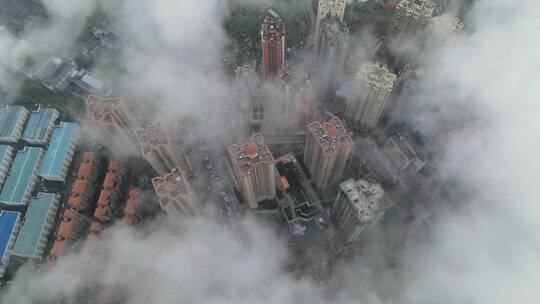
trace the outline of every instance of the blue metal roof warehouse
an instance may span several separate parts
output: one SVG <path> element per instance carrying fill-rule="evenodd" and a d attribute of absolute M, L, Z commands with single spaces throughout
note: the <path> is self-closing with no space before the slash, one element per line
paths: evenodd
<path fill-rule="evenodd" d="M 29 206 L 26 213 L 22 227 L 19 233 L 12 252 L 13 257 L 36 259 L 42 259 L 45 247 L 47 240 L 55 225 L 55 216 L 59 206 L 59 201 L 57 195 L 50 193 L 39 193 L 37 197 L 31 199 Z"/>
<path fill-rule="evenodd" d="M 5 181 L 8 171 L 13 161 L 14 153 L 14 148 L 8 145 L 0 145 L 0 187 L 2 186 Z"/>
<path fill-rule="evenodd" d="M 6 105 L 5 107 L 0 109 L 0 142 L 9 143 L 16 143 L 21 137 L 22 131 L 27 118 L 28 118 L 29 112 L 27 109 L 21 106 L 14 106 Z"/>
<path fill-rule="evenodd" d="M 62 122 L 59 126 L 54 129 L 50 142 L 40 169 L 39 175 L 48 180 L 64 181 L 67 174 L 67 170 L 71 162 L 77 140 L 78 126 L 76 123 L 66 122 Z"/>
<path fill-rule="evenodd" d="M 22 139 L 27 142 L 31 144 L 40 145 L 45 145 L 48 141 L 51 135 L 56 120 L 59 116 L 59 112 L 55 109 L 50 107 L 40 107 L 36 110 L 31 112 L 30 117 L 22 135 Z"/>
<path fill-rule="evenodd" d="M 0 213 L 0 272 L 0 278 L 4 276 L 5 269 L 8 263 L 15 240 L 20 226 L 21 215 L 22 214 L 18 212 L 2 210 Z"/>
<path fill-rule="evenodd" d="M 5 205 L 20 206 L 28 204 L 30 196 L 36 181 L 39 168 L 43 157 L 44 151 L 42 148 L 36 147 L 26 147 L 22 150 L 18 151 L 1 193 L 0 196 L 0 203 Z"/>

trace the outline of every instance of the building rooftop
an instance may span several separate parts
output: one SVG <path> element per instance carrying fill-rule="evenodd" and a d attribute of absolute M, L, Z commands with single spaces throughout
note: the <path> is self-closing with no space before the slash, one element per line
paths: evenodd
<path fill-rule="evenodd" d="M 88 90 L 92 92 L 99 93 L 104 89 L 105 85 L 104 83 L 93 76 L 86 70 L 84 69 L 80 69 L 74 77 L 74 80 L 78 82 L 81 86 L 83 86 Z"/>
<path fill-rule="evenodd" d="M 118 180 L 118 172 L 119 174 L 120 165 L 118 161 L 117 161 L 112 160 L 109 164 L 102 186 L 103 189 L 107 189 L 110 190 L 114 188 L 117 184 Z"/>
<path fill-rule="evenodd" d="M 8 247 L 10 242 L 15 236 L 13 235 L 16 227 L 17 222 L 21 219 L 21 213 L 12 211 L 2 210 L 1 209 L 0 214 L 0 264 L 4 264 L 8 257 L 6 254 L 9 248 Z"/>
<path fill-rule="evenodd" d="M 59 114 L 57 110 L 53 108 L 49 107 L 40 107 L 36 110 L 31 112 L 28 122 L 24 130 L 22 137 L 23 140 L 42 140 L 46 141 L 48 138 L 51 126 L 54 125 L 56 119 L 58 118 Z"/>
<path fill-rule="evenodd" d="M 411 15 L 422 15 L 430 17 L 433 13 L 436 7 L 436 5 L 433 1 L 429 0 L 403 0 L 398 3 L 397 9 L 405 10 L 406 14 Z"/>
<path fill-rule="evenodd" d="M 80 165 L 77 175 L 80 177 L 87 177 L 92 175 L 92 174 L 95 170 L 96 163 L 97 161 L 97 157 L 96 153 L 92 152 L 85 152 L 83 155 L 83 160 Z"/>
<path fill-rule="evenodd" d="M 397 79 L 397 76 L 389 70 L 387 66 L 376 62 L 367 62 L 363 63 L 358 73 L 356 74 L 355 79 L 360 82 L 365 86 L 370 87 L 374 87 L 378 89 L 382 89 L 387 91 L 391 91 L 393 87 L 394 83 Z"/>
<path fill-rule="evenodd" d="M 20 205 L 25 204 L 25 195 L 33 183 L 32 184 L 33 175 L 36 174 L 43 156 L 43 149 L 38 147 L 27 147 L 22 150 L 18 151 L 10 171 L 0 195 L 0 202 L 9 205 Z"/>
<path fill-rule="evenodd" d="M 357 212 L 357 216 L 360 221 L 365 222 L 372 220 L 375 216 L 375 212 L 389 208 L 392 206 L 383 189 L 379 183 L 375 183 L 365 180 L 354 181 L 352 178 L 341 183 L 339 186 L 340 191 L 347 195 L 348 201 Z"/>
<path fill-rule="evenodd" d="M 141 192 L 138 188 L 134 187 L 130 189 L 127 201 L 124 208 L 123 213 L 122 223 L 129 226 L 135 224 L 135 219 L 138 215 L 138 209 L 142 202 L 140 196 Z"/>
<path fill-rule="evenodd" d="M 8 145 L 1 145 L 0 143 L 0 162 L 1 164 L 8 155 L 9 157 L 10 151 L 13 151 L 13 147 L 12 147 Z"/>
<path fill-rule="evenodd" d="M 338 152 L 341 145 L 352 145 L 353 142 L 352 139 L 345 128 L 342 123 L 337 117 L 334 117 L 329 120 L 321 123 L 317 121 L 310 123 L 307 127 L 308 131 L 313 135 L 319 144 L 323 151 L 326 156 L 332 155 Z"/>
<path fill-rule="evenodd" d="M 43 81 L 43 85 L 49 89 L 53 90 L 63 83 L 65 81 L 69 79 L 76 71 L 77 66 L 73 60 L 60 60 L 60 63 L 56 67 L 53 72 L 48 75 Z"/>
<path fill-rule="evenodd" d="M 16 241 L 12 254 L 23 257 L 35 257 L 38 250 L 39 241 L 48 219 L 50 213 L 55 211 L 54 209 L 57 202 L 57 196 L 52 193 L 38 193 L 37 197 L 31 199 L 30 203 L 25 215 L 25 219 Z"/>
<path fill-rule="evenodd" d="M 66 122 L 62 122 L 59 126 L 54 128 L 43 162 L 41 166 L 39 175 L 45 177 L 50 176 L 57 177 L 61 176 L 62 167 L 64 164 L 66 158 L 66 154 L 70 153 L 70 146 L 73 140 L 77 135 L 78 127 L 77 123 Z"/>
<path fill-rule="evenodd" d="M 138 129 L 135 131 L 143 156 L 149 153 L 163 145 L 167 145 L 170 143 L 170 139 L 169 135 L 159 122 L 157 122 L 145 128 Z"/>
<path fill-rule="evenodd" d="M 6 105 L 5 107 L 0 109 L 0 138 L 11 137 L 15 136 L 17 124 L 20 124 L 20 120 L 27 116 L 28 110 L 22 106 L 18 106 Z"/>
<path fill-rule="evenodd" d="M 284 35 L 285 37 L 285 24 L 279 18 L 275 18 L 268 16 L 266 16 L 263 23 L 261 33 L 263 41 L 264 40 L 281 40 Z"/>
<path fill-rule="evenodd" d="M 120 47 L 121 43 L 121 39 L 119 35 L 115 32 L 112 30 L 112 26 L 111 25 L 107 25 L 103 28 L 99 28 L 95 26 L 91 28 L 91 31 L 94 36 L 98 39 L 103 42 L 103 44 L 110 48 L 114 49 L 118 49 Z"/>
<path fill-rule="evenodd" d="M 114 126 L 116 123 L 116 116 L 115 112 L 121 99 L 117 97 L 111 98 L 101 98 L 96 96 L 90 95 L 86 102 L 86 111 L 82 121 L 89 123 L 94 123 L 107 126 Z"/>
<path fill-rule="evenodd" d="M 242 175 L 246 175 L 250 174 L 251 168 L 258 165 L 265 164 L 270 164 L 274 162 L 274 158 L 262 134 L 260 133 L 255 133 L 250 137 L 246 143 L 240 145 L 238 144 L 234 144 L 228 147 L 229 153 L 232 161 L 234 165 Z"/>
<path fill-rule="evenodd" d="M 13 161 L 14 153 L 14 148 L 8 145 L 1 145 L 0 143 L 0 168 L 2 168 L 9 169 Z M 4 176 L 0 180 L 0 186 L 2 185 L 7 174 L 7 170 L 4 174 L 0 174 L 0 176 Z"/>
<path fill-rule="evenodd" d="M 159 199 L 166 201 L 168 200 L 177 201 L 178 198 L 191 194 L 190 186 L 185 174 L 179 167 L 173 169 L 170 173 L 155 177 L 151 180 L 155 191 Z M 164 203 L 163 205 L 168 205 Z"/>

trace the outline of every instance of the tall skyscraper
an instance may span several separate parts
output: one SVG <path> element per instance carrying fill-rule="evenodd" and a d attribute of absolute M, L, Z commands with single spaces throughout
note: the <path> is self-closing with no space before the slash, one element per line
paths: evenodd
<path fill-rule="evenodd" d="M 166 129 L 162 127 L 160 123 L 157 122 L 147 127 L 138 129 L 135 131 L 143 157 L 147 160 L 155 171 L 159 174 L 164 174 L 171 171 L 174 167 L 182 166 L 185 171 L 186 167 L 182 160 L 181 156 L 173 145 Z"/>
<path fill-rule="evenodd" d="M 347 131 L 338 118 L 333 118 L 324 122 L 314 121 L 307 126 L 307 130 L 304 157 L 304 163 L 317 187 L 323 189 L 327 187 L 329 183 L 337 181 L 342 175 L 348 158 L 353 146 L 353 142 Z"/>
<path fill-rule="evenodd" d="M 89 127 L 96 132 L 90 135 L 95 136 L 97 141 L 106 145 L 111 149 L 116 151 L 131 152 L 137 151 L 136 146 L 137 140 L 134 132 L 137 124 L 134 115 L 125 102 L 119 98 L 101 98 L 91 95 L 86 102 L 86 112 L 82 120 Z"/>
<path fill-rule="evenodd" d="M 283 100 L 279 114 L 283 119 L 281 127 L 293 132 L 300 129 L 303 129 L 310 115 L 314 97 L 313 93 L 313 89 L 306 74 L 297 69 L 292 68 L 288 68 L 282 73 L 280 78 L 283 86 L 284 93 Z"/>
<path fill-rule="evenodd" d="M 261 133 L 254 133 L 246 144 L 234 144 L 228 147 L 229 155 L 244 198 L 247 204 L 251 208 L 257 208 L 257 203 L 267 199 L 274 199 L 276 194 L 275 179 L 274 173 L 275 169 L 274 158 Z"/>
<path fill-rule="evenodd" d="M 348 120 L 358 127 L 364 127 L 371 128 L 375 127 L 387 104 L 395 82 L 398 77 L 385 66 L 375 61 L 375 63 L 366 63 L 362 64 L 360 71 L 356 74 L 353 89 L 353 96 L 348 101 L 344 116 Z"/>
<path fill-rule="evenodd" d="M 315 34 L 316 33 L 315 43 L 316 47 L 319 43 L 321 26 L 322 21 L 327 18 L 332 18 L 337 20 L 341 23 L 343 22 L 347 1 L 348 0 L 319 0 L 318 5 Z"/>
<path fill-rule="evenodd" d="M 347 242 L 354 242 L 366 228 L 374 224 L 383 215 L 386 210 L 392 206 L 380 184 L 362 180 L 354 181 L 352 178 L 343 182 L 339 186 L 339 191 L 332 209 L 331 216 L 338 228 L 340 228 Z"/>
<path fill-rule="evenodd" d="M 152 183 L 160 204 L 161 209 L 168 213 L 173 214 L 187 216 L 193 216 L 201 213 L 202 208 L 195 191 L 181 168 L 177 167 L 172 169 L 170 172 L 153 178 Z"/>
<path fill-rule="evenodd" d="M 324 89 L 329 88 L 333 88 L 337 89 L 341 80 L 344 68 L 349 55 L 349 48 L 350 38 L 348 28 L 341 22 L 333 18 L 326 18 L 321 22 L 317 44 L 315 46 L 317 57 L 317 77 Z"/>
<path fill-rule="evenodd" d="M 393 38 L 404 35 L 416 34 L 424 29 L 429 23 L 436 7 L 435 3 L 430 0 L 401 0 L 397 6 L 394 12 L 393 18 L 388 31 L 388 37 Z"/>
<path fill-rule="evenodd" d="M 267 16 L 264 20 L 261 31 L 264 79 L 266 80 L 279 78 L 281 72 L 284 68 L 285 58 L 285 25 L 280 19 Z"/>

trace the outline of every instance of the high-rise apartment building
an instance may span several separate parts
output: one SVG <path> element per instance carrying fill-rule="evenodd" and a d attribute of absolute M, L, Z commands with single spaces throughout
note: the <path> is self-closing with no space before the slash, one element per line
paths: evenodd
<path fill-rule="evenodd" d="M 283 101 L 281 105 L 280 114 L 283 118 L 281 127 L 288 130 L 293 131 L 299 129 L 303 129 L 310 115 L 314 97 L 313 93 L 313 89 L 306 74 L 294 68 L 288 68 L 280 76 L 284 92 Z"/>
<path fill-rule="evenodd" d="M 337 65 L 340 70 L 342 69 L 348 52 L 349 44 L 349 30 L 344 24 L 334 19 L 326 19 L 321 22 L 318 42 L 316 46 L 317 56 L 318 63 L 323 63 L 327 62 L 333 65 Z"/>
<path fill-rule="evenodd" d="M 172 170 L 168 173 L 156 177 L 152 179 L 152 183 L 160 204 L 161 209 L 168 213 L 189 216 L 193 216 L 201 213 L 202 207 L 194 189 L 181 168 L 177 167 Z"/>
<path fill-rule="evenodd" d="M 174 168 L 180 166 L 186 168 L 182 161 L 182 159 L 177 150 L 174 146 L 166 129 L 162 127 L 160 123 L 157 122 L 147 127 L 138 129 L 135 131 L 142 154 L 142 155 L 150 164 L 155 171 L 160 175 L 169 172 Z"/>
<path fill-rule="evenodd" d="M 393 18 L 388 31 L 388 37 L 393 38 L 404 35 L 413 35 L 425 29 L 430 22 L 434 11 L 437 5 L 431 0 L 401 0 L 397 6 L 394 12 Z"/>
<path fill-rule="evenodd" d="M 342 175 L 348 158 L 353 146 L 353 141 L 341 121 L 337 118 L 333 118 L 324 122 L 315 121 L 309 124 L 307 128 L 304 157 L 304 163 L 311 175 L 312 180 L 318 188 L 323 189 L 327 187 L 332 182 L 338 181 Z"/>
<path fill-rule="evenodd" d="M 341 24 L 344 18 L 347 0 L 319 0 L 318 5 L 316 24 L 316 32 L 315 45 L 319 44 L 321 25 L 322 21 L 328 18 L 338 20 Z"/>
<path fill-rule="evenodd" d="M 356 74 L 353 87 L 353 96 L 348 101 L 344 116 L 348 120 L 354 125 L 358 127 L 364 127 L 371 128 L 375 127 L 389 100 L 397 76 L 388 69 L 385 65 L 376 62 L 374 63 L 366 63 L 362 64 L 360 71 Z"/>
<path fill-rule="evenodd" d="M 101 142 L 113 150 L 121 152 L 130 152 L 137 151 L 136 146 L 137 140 L 135 134 L 136 124 L 136 120 L 132 112 L 124 101 L 119 98 L 101 98 L 90 95 L 86 102 L 86 112 L 82 120 L 87 125 L 91 127 L 95 132 L 93 135 L 97 141 Z"/>
<path fill-rule="evenodd" d="M 384 213 L 392 205 L 380 184 L 362 180 L 354 181 L 352 178 L 343 182 L 339 186 L 339 191 L 333 206 L 331 214 L 332 218 L 338 227 L 342 232 L 347 242 L 354 242 L 366 228 L 374 224 Z"/>
<path fill-rule="evenodd" d="M 285 58 L 285 25 L 280 19 L 267 16 L 264 20 L 261 31 L 262 47 L 262 51 L 264 79 L 268 80 L 271 79 L 277 79 L 284 68 Z"/>
<path fill-rule="evenodd" d="M 398 132 L 397 134 L 390 137 L 385 144 L 383 148 L 383 151 L 386 155 L 394 164 L 397 167 L 401 170 L 407 170 L 413 173 L 416 173 L 423 169 L 427 162 L 426 158 L 409 134 Z"/>
<path fill-rule="evenodd" d="M 240 185 L 241 190 L 247 205 L 251 208 L 257 208 L 259 202 L 266 200 L 275 198 L 276 193 L 275 178 L 275 165 L 273 156 L 261 133 L 254 133 L 245 144 L 234 144 L 228 147 L 229 156 L 231 160 L 237 180 Z"/>

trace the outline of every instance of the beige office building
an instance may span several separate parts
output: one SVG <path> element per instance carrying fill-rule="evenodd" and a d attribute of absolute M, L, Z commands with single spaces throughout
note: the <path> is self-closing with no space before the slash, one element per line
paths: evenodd
<path fill-rule="evenodd" d="M 434 2 L 430 0 L 401 0 L 397 6 L 394 12 L 393 18 L 388 31 L 388 37 L 393 38 L 405 35 L 413 35 L 421 31 L 426 28 L 430 22 L 436 6 Z"/>
<path fill-rule="evenodd" d="M 234 144 L 228 147 L 229 156 L 233 166 L 235 174 L 246 202 L 249 207 L 255 209 L 261 201 L 275 198 L 276 194 L 275 177 L 275 167 L 274 158 L 261 133 L 254 133 L 245 144 Z"/>
<path fill-rule="evenodd" d="M 323 189 L 328 187 L 329 183 L 337 181 L 342 177 L 345 166 L 350 153 L 353 147 L 353 143 L 352 139 L 338 118 L 333 118 L 328 121 L 322 122 L 317 121 L 310 123 L 307 127 L 304 157 L 304 163 L 311 175 L 312 180 L 318 188 Z"/>
<path fill-rule="evenodd" d="M 346 120 L 350 121 L 354 125 L 360 128 L 371 128 L 375 127 L 389 100 L 397 76 L 388 69 L 388 67 L 377 62 L 373 63 L 369 62 L 362 64 L 360 71 L 356 74 L 353 86 L 353 95 L 348 101 L 344 116 Z"/>

